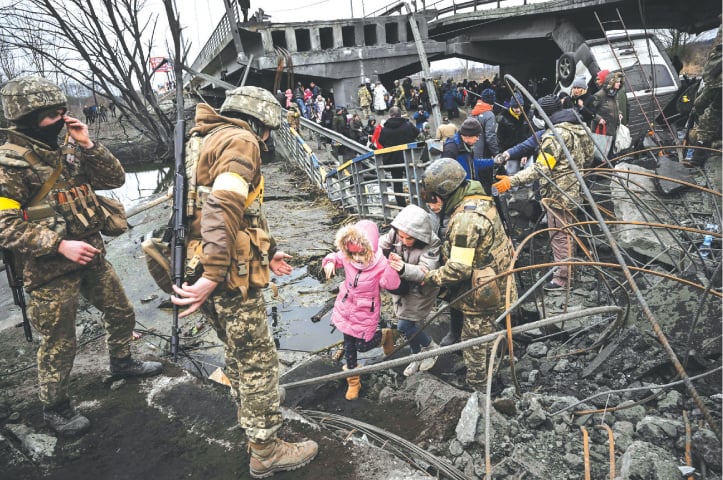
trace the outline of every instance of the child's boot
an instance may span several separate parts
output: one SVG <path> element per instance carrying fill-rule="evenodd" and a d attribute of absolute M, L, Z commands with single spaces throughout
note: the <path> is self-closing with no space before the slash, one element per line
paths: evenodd
<path fill-rule="evenodd" d="M 381 345 L 383 352 L 385 356 L 389 356 L 394 350 L 394 339 L 393 330 L 389 328 L 382 329 Z"/>
<path fill-rule="evenodd" d="M 358 399 L 361 386 L 360 376 L 351 376 L 346 378 L 348 386 L 347 391 L 345 395 L 346 400 L 352 401 Z M 343 370 L 348 370 L 346 366 L 344 366 Z"/>

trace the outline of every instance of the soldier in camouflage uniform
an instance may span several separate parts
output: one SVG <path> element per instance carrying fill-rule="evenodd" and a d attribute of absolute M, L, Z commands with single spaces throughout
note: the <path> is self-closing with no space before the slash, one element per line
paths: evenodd
<path fill-rule="evenodd" d="M 695 99 L 695 109 L 699 116 L 697 121 L 696 138 L 698 146 L 710 148 L 713 142 L 721 139 L 721 104 L 722 82 L 721 77 L 722 71 L 721 36 L 723 27 L 719 26 L 718 32 L 713 44 L 707 60 L 704 66 L 702 78 L 703 82 L 702 87 Z M 686 166 L 702 166 L 711 153 L 704 149 L 700 148 L 695 150 L 692 159 L 685 162 Z"/>
<path fill-rule="evenodd" d="M 0 147 L 0 247 L 11 250 L 24 268 L 24 287 L 30 296 L 29 313 L 31 324 L 42 335 L 37 355 L 39 390 L 46 423 L 60 435 L 77 435 L 89 430 L 90 420 L 74 411 L 69 401 L 68 382 L 76 351 L 75 319 L 80 294 L 103 313 L 111 373 L 120 376 L 153 375 L 161 372 L 162 366 L 157 362 L 140 362 L 132 359 L 130 345 L 135 319 L 134 310 L 111 264 L 106 260 L 103 240 L 100 234 L 104 219 L 93 190 L 118 188 L 125 182 L 125 173 L 119 161 L 103 146 L 90 140 L 87 125 L 68 115 L 66 97 L 57 86 L 42 78 L 24 77 L 9 81 L 0 91 L 4 115 L 14 126 L 3 130 L 9 141 Z M 58 136 L 65 126 L 71 143 L 58 144 Z"/>
<path fill-rule="evenodd" d="M 564 229 L 566 225 L 576 222 L 575 212 L 582 201 L 580 186 L 567 157 L 550 129 L 542 134 L 540 152 L 534 165 L 510 177 L 504 175 L 496 176 L 500 180 L 493 185 L 501 193 L 515 186 L 522 186 L 540 179 L 540 190 L 547 213 L 548 228 Z M 594 145 L 572 109 L 562 109 L 558 98 L 552 94 L 538 99 L 539 105 L 548 116 L 572 156 L 572 160 L 585 167 L 591 163 L 594 153 Z M 550 231 L 553 256 L 556 262 L 574 256 L 574 246 L 570 236 L 564 231 Z M 547 290 L 560 290 L 568 284 L 570 268 L 562 264 L 553 275 L 553 279 L 543 287 Z"/>
<path fill-rule="evenodd" d="M 238 404 L 238 420 L 248 436 L 251 456 L 250 471 L 252 478 L 263 478 L 282 470 L 293 470 L 309 463 L 317 455 L 318 447 L 314 441 L 287 443 L 275 436 L 282 423 L 280 410 L 278 362 L 276 349 L 268 328 L 266 308 L 261 288 L 251 286 L 251 271 L 241 277 L 242 266 L 253 265 L 238 254 L 250 231 L 262 232 L 268 243 L 268 258 L 257 267 L 268 277 L 269 269 L 277 275 L 287 275 L 293 270 L 285 260 L 291 257 L 276 249 L 275 242 L 268 235 L 268 227 L 261 210 L 261 198 L 255 196 L 263 185 L 260 150 L 264 147 L 271 130 L 280 127 L 281 107 L 271 93 L 261 88 L 245 86 L 227 92 L 226 99 L 218 112 L 206 104 L 198 104 L 196 111 L 196 125 L 190 132 L 205 135 L 196 166 L 185 166 L 195 170 L 196 186 L 190 196 L 195 202 L 195 213 L 190 228 L 190 244 L 199 239 L 201 247 L 200 260 L 204 273 L 191 285 L 185 282 L 181 288 L 173 286 L 178 297 L 171 297 L 174 304 L 191 306 L 180 315 L 185 316 L 202 307 L 225 346 L 226 372 Z"/>
<path fill-rule="evenodd" d="M 406 102 L 406 94 L 404 86 L 400 82 L 399 80 L 394 80 L 394 90 L 395 106 L 399 107 L 402 115 L 407 115 Z"/>
<path fill-rule="evenodd" d="M 463 313 L 462 341 L 492 333 L 495 329 L 494 320 L 505 310 L 506 277 L 488 282 L 487 280 L 510 269 L 513 252 L 511 243 L 504 230 L 492 197 L 486 195 L 482 186 L 477 180 L 465 180 L 466 172 L 456 160 L 443 158 L 428 165 L 423 177 L 423 195 L 426 202 L 437 204 L 441 203 L 440 218 L 448 217 L 449 221 L 441 252 L 442 267 L 428 272 L 424 278 L 424 283 L 448 288 L 447 298 L 451 300 L 477 287 L 452 306 Z M 472 388 L 484 390 L 487 368 L 488 345 L 478 345 L 464 350 L 463 355 L 467 369 L 466 381 Z M 510 299 L 511 304 L 517 299 L 516 287 L 513 282 Z"/>

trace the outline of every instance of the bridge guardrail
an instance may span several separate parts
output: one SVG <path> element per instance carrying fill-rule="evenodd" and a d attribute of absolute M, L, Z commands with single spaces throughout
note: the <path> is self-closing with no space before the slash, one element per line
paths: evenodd
<path fill-rule="evenodd" d="M 414 204 L 424 207 L 424 203 L 421 197 L 421 180 L 425 168 L 435 156 L 435 145 L 433 141 L 412 143 L 381 149 L 374 151 L 335 132 L 324 128 L 314 122 L 303 119 L 302 126 L 306 129 L 308 123 L 313 124 L 309 130 L 355 151 L 361 149 L 366 150 L 359 155 L 342 163 L 336 160 L 321 161 L 301 135 L 283 119 L 280 129 L 275 132 L 274 141 L 282 143 L 290 161 L 306 173 L 311 182 L 325 192 L 330 201 L 346 212 L 386 223 L 390 222 L 402 207 L 397 204 L 397 197 L 404 203 Z M 394 152 L 401 152 L 402 163 L 394 164 L 384 163 L 390 159 L 386 155 Z M 392 173 L 396 169 L 403 169 L 404 177 L 395 179 Z"/>

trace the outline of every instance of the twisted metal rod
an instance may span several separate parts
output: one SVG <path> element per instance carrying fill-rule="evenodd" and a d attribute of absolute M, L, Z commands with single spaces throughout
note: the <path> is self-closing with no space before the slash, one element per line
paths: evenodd
<path fill-rule="evenodd" d="M 368 366 L 358 367 L 352 371 L 343 371 L 293 382 L 282 384 L 286 389 L 343 379 L 352 375 L 360 375 L 401 366 L 413 361 L 419 361 L 423 359 L 455 352 L 470 347 L 493 342 L 499 335 L 504 335 L 505 331 L 498 331 L 493 333 L 470 339 L 451 345 L 428 351 L 422 352 L 398 359 L 389 360 Z M 623 308 L 615 306 L 602 306 L 588 309 L 584 311 L 571 312 L 561 315 L 514 327 L 512 328 L 513 333 L 519 333 L 583 317 L 612 313 L 618 315 L 622 314 Z M 497 318 L 495 322 L 501 321 L 506 311 Z"/>

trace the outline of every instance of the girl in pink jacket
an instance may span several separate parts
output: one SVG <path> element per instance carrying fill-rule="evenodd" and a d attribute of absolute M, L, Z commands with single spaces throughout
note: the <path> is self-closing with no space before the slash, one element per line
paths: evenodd
<path fill-rule="evenodd" d="M 365 352 L 381 344 L 386 356 L 393 352 L 394 342 L 391 329 L 378 329 L 381 307 L 381 288 L 392 290 L 398 288 L 400 281 L 398 273 L 390 267 L 387 260 L 378 249 L 379 232 L 376 224 L 368 220 L 362 220 L 353 225 L 343 227 L 336 233 L 335 244 L 338 250 L 328 255 L 323 259 L 322 264 L 327 280 L 334 276 L 337 268 L 344 268 L 345 280 L 340 286 L 332 314 L 332 323 L 343 333 L 346 364 L 345 369 L 351 370 L 357 367 L 357 352 Z M 348 388 L 346 394 L 346 400 L 357 400 L 361 385 L 359 376 L 347 377 Z"/>

